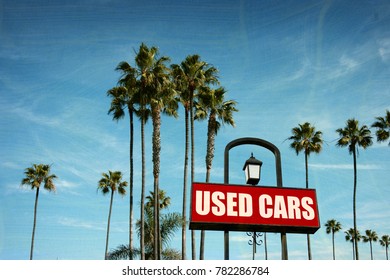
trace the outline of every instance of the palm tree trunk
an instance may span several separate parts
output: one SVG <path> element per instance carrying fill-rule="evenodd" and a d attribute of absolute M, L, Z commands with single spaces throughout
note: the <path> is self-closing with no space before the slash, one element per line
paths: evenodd
<path fill-rule="evenodd" d="M 183 220 L 182 229 L 182 259 L 185 260 L 186 258 L 186 231 L 187 209 L 187 184 L 188 162 L 189 140 L 189 113 L 187 108 L 185 108 L 185 152 L 184 165 L 184 169 L 183 196 L 183 201 L 182 216 Z"/>
<path fill-rule="evenodd" d="M 357 260 L 359 260 L 358 246 L 358 241 L 356 237 L 357 233 L 357 229 L 356 212 L 356 198 L 357 180 L 357 173 L 356 154 L 356 149 L 357 148 L 353 147 L 353 155 L 354 173 L 354 182 L 353 201 L 353 215 L 354 229 L 355 239 L 354 237 L 355 253 L 356 257 L 354 258 Z"/>
<path fill-rule="evenodd" d="M 144 227 L 145 219 L 144 207 L 145 203 L 145 130 L 145 116 L 143 115 L 141 121 L 141 145 L 142 163 L 142 167 L 141 198 L 140 210 L 141 228 L 140 240 L 141 256 L 141 260 L 145 260 L 145 225 Z M 144 115 L 144 110 L 142 110 L 142 115 L 143 113 Z"/>
<path fill-rule="evenodd" d="M 334 232 L 332 229 L 332 241 L 333 255 L 333 260 L 335 260 L 335 245 L 334 236 Z"/>
<path fill-rule="evenodd" d="M 216 120 L 215 117 L 215 113 L 210 113 L 208 124 L 207 142 L 206 163 L 206 182 L 207 184 L 210 180 L 210 175 L 212 166 L 212 162 L 214 157 L 215 143 L 215 125 Z M 201 229 L 200 248 L 200 260 L 204 260 L 204 251 L 205 231 Z"/>
<path fill-rule="evenodd" d="M 190 102 L 190 115 L 191 135 L 191 185 L 192 185 L 194 181 L 195 159 L 195 145 L 194 140 L 195 142 L 194 129 L 194 125 L 193 106 L 193 99 L 194 93 L 195 92 L 191 91 Z M 192 258 L 192 260 L 196 260 L 196 247 L 195 232 L 193 229 L 191 232 Z"/>
<path fill-rule="evenodd" d="M 134 189 L 133 182 L 133 153 L 134 131 L 133 116 L 133 112 L 130 108 L 129 110 L 130 124 L 130 180 L 129 184 L 130 192 L 129 196 L 130 201 L 129 210 L 129 260 L 133 260 L 133 206 L 133 187 Z"/>
<path fill-rule="evenodd" d="M 306 188 L 307 190 L 309 186 L 308 171 L 308 152 L 306 149 L 305 154 L 305 162 L 306 178 Z M 312 259 L 311 250 L 310 238 L 310 234 L 307 234 L 307 239 L 308 255 L 308 259 L 310 260 Z"/>
<path fill-rule="evenodd" d="M 110 227 L 110 223 L 112 208 L 114 192 L 115 191 L 111 190 L 111 195 L 109 211 L 107 227 L 106 241 L 105 254 L 105 260 L 109 259 L 108 258 L 108 249 L 109 237 Z"/>
<path fill-rule="evenodd" d="M 309 187 L 308 171 L 308 153 L 309 152 L 305 151 L 305 175 L 306 185 L 306 189 L 310 188 Z"/>
<path fill-rule="evenodd" d="M 34 209 L 34 219 L 33 223 L 32 238 L 31 243 L 30 256 L 30 260 L 34 259 L 33 258 L 33 251 L 34 247 L 35 233 L 36 223 L 37 209 L 38 203 L 39 191 L 39 187 L 36 188 L 36 193 Z"/>
<path fill-rule="evenodd" d="M 371 260 L 373 260 L 373 255 L 372 246 L 372 242 L 370 239 L 370 250 L 371 256 Z"/>
<path fill-rule="evenodd" d="M 157 106 L 153 106 L 152 110 L 153 132 L 153 152 L 152 156 L 153 164 L 154 186 L 154 194 L 155 198 L 154 205 L 154 222 L 155 220 L 154 227 L 154 250 L 155 256 L 154 254 L 156 260 L 160 260 L 161 251 L 160 248 L 160 232 L 159 227 L 160 229 L 159 216 L 159 201 L 158 197 L 159 191 L 159 184 L 160 162 L 161 140 L 160 132 L 161 122 L 161 115 L 159 110 Z"/>

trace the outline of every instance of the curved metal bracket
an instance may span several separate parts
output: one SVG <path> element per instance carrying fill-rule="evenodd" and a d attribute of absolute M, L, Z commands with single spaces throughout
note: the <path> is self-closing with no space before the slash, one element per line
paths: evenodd
<path fill-rule="evenodd" d="M 279 149 L 273 144 L 265 140 L 257 138 L 246 137 L 240 138 L 232 141 L 227 144 L 225 148 L 224 157 L 224 183 L 227 184 L 229 183 L 229 150 L 237 146 L 244 145 L 257 145 L 265 148 L 269 150 L 273 153 L 275 157 L 276 175 L 277 187 L 283 187 L 282 178 L 281 157 Z"/>
<path fill-rule="evenodd" d="M 273 144 L 265 140 L 257 138 L 247 137 L 239 138 L 228 143 L 225 148 L 224 157 L 224 184 L 229 184 L 229 150 L 237 146 L 244 145 L 257 145 L 265 148 L 269 150 L 273 153 L 275 157 L 276 175 L 277 187 L 283 187 L 282 178 L 281 157 L 279 149 Z M 287 242 L 286 233 L 281 231 L 281 233 L 282 260 L 288 260 Z M 224 256 L 225 260 L 229 260 L 229 231 L 224 231 Z"/>

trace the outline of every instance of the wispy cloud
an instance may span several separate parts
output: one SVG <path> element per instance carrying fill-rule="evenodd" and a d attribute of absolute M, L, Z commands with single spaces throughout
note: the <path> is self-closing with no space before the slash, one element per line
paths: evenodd
<path fill-rule="evenodd" d="M 331 67 L 328 72 L 328 79 L 337 79 L 356 71 L 359 67 L 360 66 L 360 62 L 350 56 L 343 54 L 338 60 L 336 65 Z"/>
<path fill-rule="evenodd" d="M 105 230 L 105 228 L 99 224 L 90 222 L 83 221 L 71 218 L 64 217 L 60 217 L 57 222 L 61 225 L 71 227 L 87 229 L 98 230 Z"/>
<path fill-rule="evenodd" d="M 310 68 L 310 63 L 307 59 L 300 65 L 302 66 L 285 79 L 288 82 L 290 82 L 298 80 L 304 78 L 308 73 L 311 69 Z"/>
<path fill-rule="evenodd" d="M 390 60 L 390 38 L 384 38 L 386 39 L 379 40 L 378 44 L 379 44 L 378 52 L 383 62 L 389 62 Z"/>
<path fill-rule="evenodd" d="M 26 120 L 32 122 L 36 124 L 42 125 L 50 127 L 56 127 L 60 125 L 61 123 L 59 119 L 51 117 L 38 114 L 35 113 L 26 107 L 20 105 L 16 105 L 9 109 L 9 113 L 17 115 L 20 119 Z"/>
<path fill-rule="evenodd" d="M 351 164 L 309 164 L 310 168 L 312 168 L 322 170 L 334 169 L 343 170 L 351 170 L 353 169 L 353 165 Z M 363 170 L 379 170 L 384 169 L 383 167 L 375 164 L 358 164 L 357 167 L 358 169 Z"/>
<path fill-rule="evenodd" d="M 69 193 L 75 195 L 81 195 L 79 192 L 75 191 L 76 188 L 80 186 L 80 184 L 66 180 L 60 180 L 56 183 L 57 191 L 60 192 Z"/>
<path fill-rule="evenodd" d="M 0 165 L 1 166 L 8 169 L 20 170 L 21 168 L 21 166 L 15 162 L 7 161 L 3 162 L 1 162 Z"/>

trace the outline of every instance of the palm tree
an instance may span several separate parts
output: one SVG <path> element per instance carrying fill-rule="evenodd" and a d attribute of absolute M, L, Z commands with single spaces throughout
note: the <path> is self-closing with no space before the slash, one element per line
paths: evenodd
<path fill-rule="evenodd" d="M 180 252 L 174 249 L 169 248 L 169 244 L 176 230 L 180 228 L 182 221 L 181 215 L 177 213 L 169 213 L 160 215 L 161 246 L 162 246 L 161 255 L 162 259 L 167 260 L 176 260 L 181 258 Z M 150 192 L 150 195 L 146 197 L 147 202 L 145 204 L 144 208 L 146 220 L 145 221 L 145 241 L 146 249 L 145 258 L 149 260 L 155 259 L 154 254 L 154 213 L 153 209 L 155 202 L 155 196 L 153 192 Z M 115 260 L 128 258 L 129 246 L 121 245 L 109 253 L 109 259 L 115 259 Z M 158 204 L 161 210 L 168 208 L 170 204 L 170 198 L 166 196 L 164 191 L 161 188 L 158 197 Z M 140 255 L 140 250 L 133 248 L 132 250 L 134 256 Z M 140 232 L 140 220 L 138 220 L 136 225 L 138 233 Z"/>
<path fill-rule="evenodd" d="M 166 192 L 164 190 L 160 189 L 159 191 L 158 198 L 158 205 L 160 210 L 163 209 L 168 208 L 171 202 L 171 198 L 168 196 L 166 196 Z M 150 196 L 149 194 L 146 198 L 147 202 L 146 202 L 145 206 L 151 208 L 155 207 L 155 201 L 156 197 L 154 194 L 154 192 L 150 192 Z"/>
<path fill-rule="evenodd" d="M 109 171 L 109 173 L 102 173 L 102 178 L 99 180 L 98 185 L 98 190 L 100 190 L 104 195 L 110 192 L 111 192 L 109 211 L 108 218 L 107 228 L 106 241 L 105 256 L 105 260 L 109 259 L 108 258 L 108 244 L 109 238 L 110 224 L 114 194 L 117 191 L 120 195 L 124 196 L 126 192 L 125 187 L 127 186 L 127 182 L 126 181 L 122 181 L 122 173 L 119 171 Z"/>
<path fill-rule="evenodd" d="M 353 221 L 355 233 L 357 231 L 356 214 L 356 199 L 357 177 L 357 169 L 356 156 L 358 147 L 365 149 L 373 144 L 372 139 L 371 133 L 367 126 L 363 125 L 359 128 L 359 122 L 355 119 L 348 119 L 344 128 L 340 128 L 336 130 L 340 137 L 336 145 L 340 147 L 348 146 L 349 153 L 353 155 L 354 178 L 353 201 Z M 360 259 L 359 258 L 358 247 L 358 243 L 355 238 L 355 248 L 356 260 Z"/>
<path fill-rule="evenodd" d="M 31 189 L 36 189 L 35 203 L 34 210 L 34 217 L 32 235 L 30 254 L 30 260 L 34 259 L 33 258 L 34 241 L 35 237 L 36 222 L 38 202 L 39 192 L 41 184 L 43 183 L 43 187 L 50 192 L 56 190 L 56 186 L 54 184 L 54 180 L 58 177 L 54 174 L 50 174 L 51 165 L 39 164 L 33 164 L 32 167 L 26 168 L 24 173 L 26 177 L 22 179 L 21 184 L 22 186 L 25 185 L 31 186 Z"/>
<path fill-rule="evenodd" d="M 290 147 L 295 150 L 297 155 L 302 151 L 304 151 L 305 159 L 306 184 L 306 188 L 310 187 L 309 186 L 308 173 L 308 157 L 312 152 L 316 153 L 320 153 L 322 149 L 322 142 L 323 144 L 322 135 L 322 131 L 316 131 L 314 126 L 307 122 L 303 123 L 305 124 L 300 124 L 292 129 L 292 136 L 287 139 L 293 141 L 290 146 Z M 310 239 L 310 235 L 307 233 L 308 257 L 309 261 L 312 259 L 311 252 Z"/>
<path fill-rule="evenodd" d="M 136 62 L 141 71 L 141 83 L 143 86 L 142 96 L 146 99 L 146 103 L 150 106 L 153 129 L 152 136 L 152 160 L 153 162 L 154 190 L 155 195 L 159 193 L 160 154 L 161 148 L 161 136 L 160 132 L 161 128 L 161 112 L 171 116 L 177 116 L 177 103 L 174 97 L 174 91 L 170 82 L 168 68 L 165 64 L 169 61 L 169 57 L 163 56 L 158 58 L 158 49 L 155 47 L 148 48 L 145 44 L 141 44 L 139 51 L 136 57 Z M 155 221 L 157 221 L 155 225 L 155 244 L 154 249 L 156 250 L 155 255 L 159 260 L 160 252 L 159 253 L 160 247 L 158 243 L 159 229 L 159 208 L 155 206 L 154 209 Z M 154 203 L 159 203 L 156 199 Z"/>
<path fill-rule="evenodd" d="M 149 49 L 143 42 L 140 46 L 135 58 L 135 63 L 136 67 L 134 68 L 127 62 L 123 61 L 117 66 L 117 70 L 121 72 L 122 76 L 119 82 L 120 85 L 126 88 L 128 92 L 131 92 L 131 98 L 127 99 L 130 103 L 123 102 L 119 104 L 123 107 L 127 104 L 129 109 L 132 108 L 139 118 L 141 122 L 141 173 L 142 171 L 141 180 L 141 196 L 140 213 L 141 219 L 140 242 L 140 250 L 141 260 L 145 259 L 144 228 L 144 215 L 143 206 L 145 202 L 145 190 L 146 186 L 145 179 L 145 126 L 150 114 L 150 110 L 148 107 L 149 97 L 152 79 L 152 71 L 151 66 L 155 58 L 157 52 L 156 48 Z M 131 140 L 130 149 L 131 153 L 130 158 L 132 158 L 132 142 Z M 134 105 L 138 105 L 138 109 L 134 109 Z M 130 118 L 133 115 L 129 112 Z M 115 117 L 115 111 L 113 111 L 114 115 Z"/>
<path fill-rule="evenodd" d="M 386 260 L 390 259 L 388 257 L 388 250 L 390 243 L 390 236 L 388 235 L 383 235 L 379 241 L 381 246 L 384 246 L 385 248 L 386 256 Z"/>
<path fill-rule="evenodd" d="M 332 240 L 333 256 L 333 260 L 335 260 L 335 246 L 334 237 L 335 233 L 340 231 L 342 228 L 341 223 L 335 220 L 336 219 L 331 219 L 330 221 L 329 219 L 325 225 L 327 234 L 332 233 Z"/>
<path fill-rule="evenodd" d="M 216 89 L 211 89 L 208 87 L 202 87 L 198 97 L 197 110 L 195 115 L 195 119 L 205 119 L 208 115 L 208 121 L 207 144 L 205 161 L 206 165 L 206 182 L 209 182 L 215 148 L 215 138 L 222 124 L 227 124 L 234 127 L 235 125 L 233 117 L 233 112 L 237 112 L 236 106 L 237 102 L 233 100 L 229 100 L 225 101 L 224 98 L 226 91 L 222 86 Z M 204 249 L 205 231 L 201 230 L 200 251 L 200 259 L 204 260 Z"/>
<path fill-rule="evenodd" d="M 368 242 L 370 243 L 370 247 L 371 259 L 372 261 L 373 259 L 372 242 L 377 242 L 378 240 L 378 236 L 376 232 L 371 230 L 366 230 L 365 233 L 367 235 L 363 236 L 362 235 L 363 241 L 364 242 Z"/>
<path fill-rule="evenodd" d="M 106 94 L 111 98 L 111 105 L 108 114 L 113 114 L 113 120 L 117 121 L 121 119 L 125 116 L 125 109 L 127 108 L 129 114 L 130 130 L 130 157 L 129 166 L 130 164 L 129 197 L 130 201 L 129 202 L 129 244 L 130 248 L 133 248 L 133 180 L 133 154 L 134 132 L 134 124 L 133 117 L 135 110 L 134 105 L 135 83 L 136 85 L 135 73 L 134 69 L 129 64 L 126 70 L 119 67 L 117 69 L 124 72 L 125 77 L 120 80 L 120 82 L 123 86 L 111 88 Z M 130 261 L 132 259 L 132 255 L 130 253 L 129 257 Z M 123 66 L 124 63 L 121 63 L 120 66 Z"/>
<path fill-rule="evenodd" d="M 379 142 L 383 142 L 390 138 L 390 111 L 388 110 L 386 110 L 386 116 L 384 117 L 376 117 L 376 122 L 373 123 L 372 126 L 373 127 L 377 129 L 376 131 L 377 141 Z M 390 146 L 390 140 L 388 145 Z"/>
<path fill-rule="evenodd" d="M 356 259 L 356 244 L 361 240 L 361 236 L 359 232 L 360 231 L 355 231 L 354 228 L 351 228 L 347 231 L 345 231 L 346 237 L 345 235 L 345 239 L 348 243 L 349 240 L 352 244 L 353 254 L 353 259 L 357 260 Z"/>
<path fill-rule="evenodd" d="M 182 214 L 183 218 L 182 233 L 182 260 L 186 259 L 186 244 L 187 196 L 187 176 L 188 154 L 188 119 L 189 117 L 191 144 L 191 184 L 194 180 L 195 156 L 194 116 L 194 100 L 196 92 L 201 86 L 213 84 L 218 84 L 217 72 L 218 72 L 216 68 L 201 60 L 200 56 L 196 54 L 187 56 L 179 65 L 175 64 L 171 65 L 173 81 L 179 94 L 180 101 L 183 105 L 185 112 L 185 123 L 186 127 L 185 132 L 185 143 L 186 141 L 185 153 L 183 195 L 183 207 Z M 196 260 L 195 233 L 193 229 L 191 232 L 192 256 L 192 260 Z"/>

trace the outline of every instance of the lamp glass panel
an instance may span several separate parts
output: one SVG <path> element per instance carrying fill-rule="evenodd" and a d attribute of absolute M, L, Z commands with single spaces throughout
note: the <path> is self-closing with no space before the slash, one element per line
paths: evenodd
<path fill-rule="evenodd" d="M 260 165 L 249 165 L 247 166 L 249 173 L 249 178 L 252 179 L 259 179 L 260 175 Z M 247 179 L 248 181 L 248 178 Z"/>

